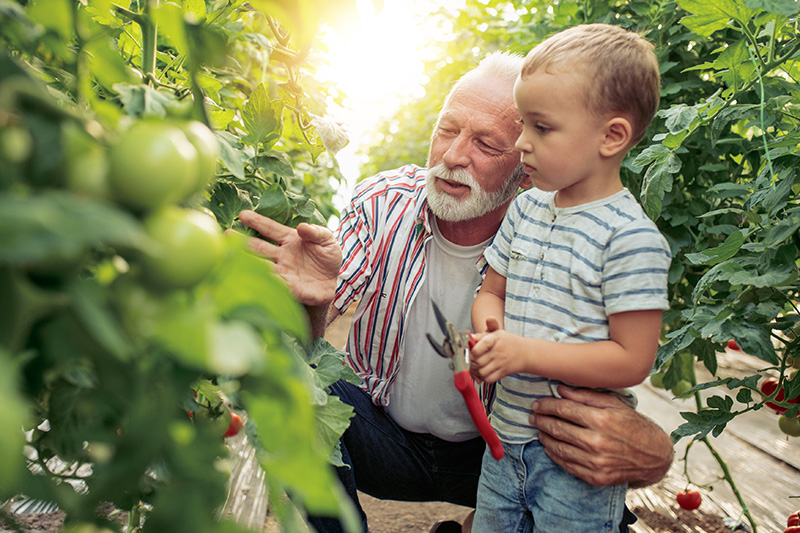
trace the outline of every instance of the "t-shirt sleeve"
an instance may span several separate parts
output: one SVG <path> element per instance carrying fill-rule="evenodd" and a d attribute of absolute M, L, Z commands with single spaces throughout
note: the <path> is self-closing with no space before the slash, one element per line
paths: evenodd
<path fill-rule="evenodd" d="M 608 244 L 603 263 L 603 294 L 607 315 L 623 312 L 639 310 L 665 310 L 669 308 L 667 288 L 671 254 L 667 241 L 650 219 L 643 219 L 624 226 L 614 233 Z"/>
<path fill-rule="evenodd" d="M 491 268 L 503 276 L 507 278 L 511 244 L 512 240 L 515 234 L 515 226 L 521 214 L 518 197 L 512 203 L 497 233 L 490 244 L 484 252 L 482 259 L 478 264 L 479 269 L 483 270 L 484 264 L 488 264 Z"/>

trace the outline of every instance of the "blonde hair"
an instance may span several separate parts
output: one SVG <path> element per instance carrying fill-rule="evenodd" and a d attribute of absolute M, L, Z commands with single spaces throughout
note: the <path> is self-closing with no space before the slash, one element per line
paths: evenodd
<path fill-rule="evenodd" d="M 658 109 L 660 97 L 660 76 L 658 62 L 651 43 L 636 33 L 609 24 L 588 24 L 573 27 L 553 35 L 532 49 L 525 58 L 521 74 L 521 79 L 540 69 L 548 69 L 568 63 L 570 67 L 578 63 L 587 82 L 585 87 L 586 105 L 590 111 L 600 116 L 619 113 L 627 115 L 632 121 L 633 132 L 632 146 L 644 136 L 650 122 Z"/>

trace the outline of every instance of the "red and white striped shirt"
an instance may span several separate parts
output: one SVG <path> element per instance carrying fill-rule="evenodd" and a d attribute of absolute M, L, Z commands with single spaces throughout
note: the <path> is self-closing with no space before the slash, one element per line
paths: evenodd
<path fill-rule="evenodd" d="M 426 169 L 411 164 L 395 170 L 381 173 L 358 184 L 350 204 L 342 213 L 338 236 L 344 258 L 333 305 L 342 313 L 354 302 L 360 302 L 354 314 L 347 346 L 347 361 L 362 379 L 362 386 L 371 396 L 376 405 L 387 405 L 387 389 L 397 374 L 402 355 L 406 316 L 425 274 L 424 248 L 431 236 L 431 222 L 425 187 Z"/>

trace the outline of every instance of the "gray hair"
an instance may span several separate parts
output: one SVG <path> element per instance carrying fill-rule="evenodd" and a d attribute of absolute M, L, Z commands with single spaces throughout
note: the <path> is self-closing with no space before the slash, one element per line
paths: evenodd
<path fill-rule="evenodd" d="M 448 94 L 445 100 L 444 105 L 446 106 L 454 92 L 465 82 L 475 78 L 483 78 L 505 80 L 512 86 L 521 72 L 524 61 L 524 57 L 518 54 L 497 51 L 487 54 L 479 63 L 477 66 L 470 70 L 457 80 Z"/>

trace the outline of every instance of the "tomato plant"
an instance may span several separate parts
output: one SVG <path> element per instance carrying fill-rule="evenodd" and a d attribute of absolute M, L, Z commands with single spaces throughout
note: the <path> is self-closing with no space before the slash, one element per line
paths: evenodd
<path fill-rule="evenodd" d="M 665 373 L 661 372 L 657 372 L 652 374 L 649 378 L 650 382 L 654 387 L 659 388 L 664 388 L 664 377 Z"/>
<path fill-rule="evenodd" d="M 682 509 L 692 511 L 697 509 L 700 507 L 702 500 L 701 494 L 695 489 L 688 489 L 688 488 L 676 494 L 676 501 Z"/>
<path fill-rule="evenodd" d="M 675 384 L 670 390 L 673 396 L 679 397 L 693 387 L 690 381 L 685 379 L 682 379 Z"/>
<path fill-rule="evenodd" d="M 280 195 L 288 200 L 287 222 L 324 221 L 336 213 L 331 200 L 342 175 L 311 124 L 311 115 L 324 116 L 329 88 L 311 79 L 315 28 L 331 10 L 352 7 L 350 0 L 294 2 L 280 0 L 259 10 L 244 2 L 134 2 L 121 5 L 67 0 L 4 3 L 0 26 L 0 273 L 0 477 L 0 502 L 19 494 L 57 503 L 75 531 L 121 530 L 118 524 L 95 515 L 102 501 L 130 514 L 127 531 L 231 532 L 245 529 L 220 517 L 230 470 L 218 467 L 228 452 L 222 436 L 237 425 L 229 407 L 246 410 L 276 516 L 291 517 L 295 504 L 301 511 L 342 515 L 351 532 L 359 523 L 340 491 L 331 465 L 342 463 L 337 441 L 348 425 L 351 409 L 326 393 L 333 379 L 356 379 L 342 363 L 344 355 L 321 340 L 310 342 L 306 314 L 265 262 L 247 253 L 243 237 L 221 233 L 234 225 L 238 211 Z M 86 470 L 87 491 L 76 492 L 63 482 Z M 53 457 L 70 466 L 67 470 L 53 467 Z M 335 370 L 317 376 L 318 366 Z"/>

